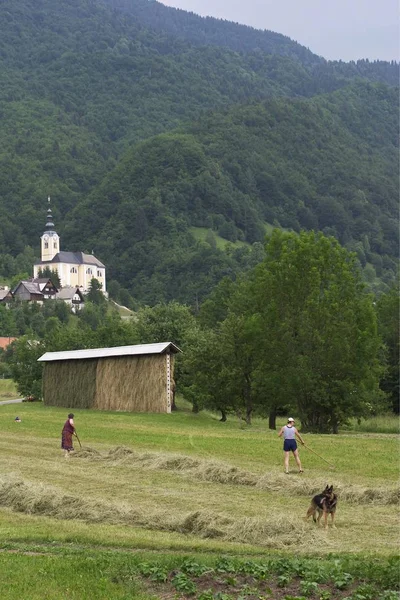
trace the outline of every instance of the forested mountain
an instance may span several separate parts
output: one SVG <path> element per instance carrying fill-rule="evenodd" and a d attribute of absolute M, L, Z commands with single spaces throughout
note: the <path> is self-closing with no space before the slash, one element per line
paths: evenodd
<path fill-rule="evenodd" d="M 217 46 L 229 48 L 238 52 L 246 52 L 261 51 L 267 54 L 277 54 L 296 59 L 306 65 L 320 64 L 324 59 L 318 56 L 305 47 L 283 35 L 272 31 L 262 30 L 232 22 L 211 17 L 202 17 L 192 12 L 166 6 L 160 2 L 149 0 L 103 0 L 115 10 L 124 12 L 133 16 L 140 22 L 157 31 L 168 33 L 190 42 L 194 45 L 207 46 Z"/>
<path fill-rule="evenodd" d="M 393 85 L 398 85 L 398 66 L 395 62 L 360 60 L 347 63 L 340 61 L 327 61 L 300 44 L 286 36 L 272 31 L 258 29 L 225 20 L 209 17 L 202 17 L 191 12 L 167 6 L 155 0 L 103 0 L 116 11 L 122 11 L 132 16 L 140 23 L 158 32 L 170 34 L 198 46 L 217 46 L 223 48 L 229 48 L 237 52 L 257 54 L 271 54 L 288 57 L 298 61 L 309 70 L 316 88 L 330 91 L 337 88 L 341 80 L 357 77 L 365 77 L 373 81 L 384 82 Z M 312 85 L 308 91 L 312 91 Z"/>
<path fill-rule="evenodd" d="M 55 214 L 58 221 L 76 204 L 113 164 L 120 151 L 128 144 L 177 126 L 181 121 L 196 118 L 202 111 L 256 97 L 293 93 L 302 83 L 304 74 L 301 65 L 292 65 L 288 59 L 266 56 L 253 68 L 250 61 L 232 52 L 213 48 L 193 48 L 179 41 L 143 29 L 134 19 L 113 13 L 111 9 L 83 0 L 21 0 L 0 3 L 0 172 L 0 208 L 3 217 L 0 222 L 0 252 L 19 253 L 26 243 L 35 244 L 43 225 L 41 206 L 48 192 L 56 199 Z"/>
<path fill-rule="evenodd" d="M 379 270 L 392 269 L 393 248 L 385 246 L 391 235 L 392 221 L 383 225 L 379 219 L 393 219 L 393 138 L 397 96 L 387 86 L 370 86 L 360 81 L 395 83 L 399 66 L 389 63 L 329 63 L 287 37 L 214 19 L 209 19 L 140 0 L 3 0 L 0 7 L 0 276 L 15 275 L 12 259 L 29 244 L 37 249 L 44 222 L 45 197 L 53 196 L 55 220 L 65 249 L 95 250 L 111 267 L 111 275 L 121 280 L 139 299 L 150 301 L 175 297 L 190 301 L 205 294 L 221 276 L 247 267 L 259 257 L 259 246 L 252 252 L 246 244 L 261 240 L 267 222 L 289 227 L 332 227 L 342 241 L 351 244 L 367 235 L 372 239 L 371 258 L 385 254 L 387 263 L 374 265 Z M 195 242 L 191 228 L 202 226 L 228 239 L 243 241 L 228 254 L 214 247 L 217 242 L 208 231 L 208 244 Z M 359 214 L 349 203 L 356 187 L 365 194 L 364 208 Z M 333 208 L 333 222 L 321 207 L 331 200 L 344 209 L 346 225 L 340 224 L 339 209 Z M 324 185 L 319 165 L 331 173 Z M 192 275 L 204 269 L 202 285 Z M 335 188 L 333 172 L 343 177 Z M 374 236 L 366 224 L 376 221 Z M 355 172 L 347 170 L 354 158 Z M 337 94 L 316 96 L 341 89 Z M 28 262 L 33 251 L 24 252 Z M 124 257 L 119 264 L 115 252 Z"/>
<path fill-rule="evenodd" d="M 236 265 L 213 247 L 212 237 L 199 245 L 190 234 L 192 226 L 206 228 L 232 241 L 242 240 L 251 244 L 264 239 L 266 223 L 295 230 L 316 229 L 335 236 L 345 245 L 357 251 L 362 265 L 372 262 L 379 275 L 388 281 L 393 278 L 398 244 L 398 234 L 396 214 L 398 194 L 397 175 L 397 92 L 382 85 L 360 83 L 334 93 L 305 100 L 274 99 L 211 114 L 174 132 L 157 136 L 138 145 L 129 151 L 109 177 L 75 209 L 65 230 L 73 245 L 85 236 L 111 267 L 110 274 L 140 298 L 174 298 L 191 302 L 223 274 L 231 272 Z M 245 247 L 236 251 L 241 258 L 246 254 Z"/>

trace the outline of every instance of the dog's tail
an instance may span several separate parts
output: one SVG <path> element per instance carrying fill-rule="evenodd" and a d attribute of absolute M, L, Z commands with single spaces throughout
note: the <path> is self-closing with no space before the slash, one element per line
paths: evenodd
<path fill-rule="evenodd" d="M 315 523 L 316 521 L 316 512 L 317 508 L 316 504 L 312 501 L 310 506 L 307 512 L 306 519 L 307 520 L 312 514 L 313 520 Z"/>

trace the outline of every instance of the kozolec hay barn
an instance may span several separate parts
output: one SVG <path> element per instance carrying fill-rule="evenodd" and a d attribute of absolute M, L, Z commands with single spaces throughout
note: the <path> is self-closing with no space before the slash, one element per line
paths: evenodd
<path fill-rule="evenodd" d="M 46 405 L 59 406 L 71 408 L 89 408 L 120 411 L 166 413 L 171 413 L 174 354 L 181 351 L 171 342 L 161 343 L 60 352 L 50 352 L 43 355 L 38 360 L 45 363 L 43 378 L 43 398 Z"/>

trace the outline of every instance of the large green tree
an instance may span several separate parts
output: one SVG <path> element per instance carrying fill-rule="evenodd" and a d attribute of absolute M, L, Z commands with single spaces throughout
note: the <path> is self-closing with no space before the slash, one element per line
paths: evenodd
<path fill-rule="evenodd" d="M 248 287 L 250 316 L 254 311 L 260 316 L 257 340 L 264 382 L 272 397 L 271 406 L 289 402 L 296 406 L 304 430 L 334 433 L 351 416 L 361 417 L 367 414 L 371 403 L 379 401 L 379 378 L 381 370 L 378 355 L 381 346 L 372 299 L 364 291 L 355 257 L 347 251 L 333 238 L 312 232 L 296 235 L 275 230 L 266 245 L 266 258 L 254 271 Z"/>
<path fill-rule="evenodd" d="M 223 422 L 228 413 L 233 413 L 250 424 L 253 413 L 259 405 L 259 399 L 254 381 L 254 377 L 257 366 L 257 355 L 254 343 L 254 331 L 251 319 L 230 312 L 226 319 L 214 329 L 201 330 L 195 339 L 192 339 L 183 357 L 182 374 L 184 396 L 192 403 L 194 412 L 204 408 L 221 411 Z"/>

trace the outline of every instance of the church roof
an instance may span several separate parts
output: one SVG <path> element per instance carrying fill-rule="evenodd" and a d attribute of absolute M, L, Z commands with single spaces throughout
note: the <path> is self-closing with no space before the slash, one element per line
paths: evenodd
<path fill-rule="evenodd" d="M 39 261 L 34 264 L 39 265 L 44 265 L 57 263 L 78 264 L 88 264 L 93 265 L 99 267 L 105 268 L 105 265 L 98 260 L 94 255 L 88 254 L 81 252 L 76 252 L 60 251 L 54 256 L 52 260 L 48 261 Z"/>

